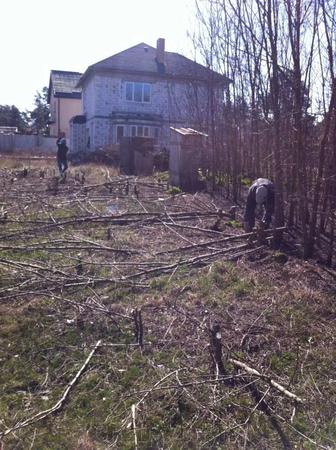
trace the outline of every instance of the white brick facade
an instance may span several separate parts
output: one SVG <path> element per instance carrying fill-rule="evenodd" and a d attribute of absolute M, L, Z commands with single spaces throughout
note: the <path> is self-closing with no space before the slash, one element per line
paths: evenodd
<path fill-rule="evenodd" d="M 93 150 L 109 144 L 116 143 L 117 139 L 116 125 L 124 125 L 124 136 L 131 136 L 133 126 L 148 126 L 150 137 L 155 137 L 155 128 L 159 129 L 158 145 L 161 147 L 168 146 L 169 126 L 197 127 L 201 126 L 199 118 L 201 112 L 207 110 L 208 100 L 205 86 L 191 86 L 189 82 L 176 82 L 172 80 L 156 80 L 150 77 L 118 76 L 94 75 L 83 89 L 83 111 L 87 120 L 87 131 L 90 138 L 90 148 Z M 149 83 L 151 87 L 151 95 L 150 102 L 136 102 L 126 100 L 126 83 L 131 81 Z M 203 123 L 206 119 L 205 114 L 201 114 Z"/>
<path fill-rule="evenodd" d="M 140 44 L 89 67 L 79 83 L 82 88 L 83 112 L 86 119 L 86 135 L 89 140 L 91 151 L 118 142 L 122 136 L 134 136 L 153 137 L 158 148 L 169 147 L 169 127 L 191 127 L 207 132 L 209 104 L 209 79 L 216 80 L 216 98 L 221 103 L 224 96 L 224 86 L 229 84 L 226 78 L 180 55 L 167 52 L 161 55 L 164 59 L 164 63 L 159 62 L 157 50 L 144 44 Z"/>

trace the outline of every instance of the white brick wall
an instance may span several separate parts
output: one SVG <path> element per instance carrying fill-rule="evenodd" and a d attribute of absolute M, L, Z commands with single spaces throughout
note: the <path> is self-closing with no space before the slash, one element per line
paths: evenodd
<path fill-rule="evenodd" d="M 145 77 L 127 75 L 123 76 L 117 75 L 101 75 L 95 74 L 86 84 L 83 88 L 83 106 L 87 121 L 87 126 L 91 142 L 91 149 L 98 148 L 115 142 L 115 127 L 111 126 L 110 116 L 114 112 L 144 113 L 162 116 L 160 146 L 169 146 L 169 126 L 201 127 L 201 123 L 206 119 L 206 114 L 208 101 L 206 87 L 200 85 L 196 87 L 187 82 L 168 80 L 158 80 L 151 76 Z M 130 102 L 126 100 L 125 91 L 125 84 L 128 81 L 151 83 L 151 101 L 147 103 Z"/>

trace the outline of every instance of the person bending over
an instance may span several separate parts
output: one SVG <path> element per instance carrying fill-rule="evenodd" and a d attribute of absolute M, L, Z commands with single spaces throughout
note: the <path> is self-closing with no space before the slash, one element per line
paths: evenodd
<path fill-rule="evenodd" d="M 273 182 L 264 178 L 260 178 L 255 180 L 249 189 L 247 197 L 244 218 L 244 228 L 246 232 L 250 232 L 254 229 L 256 214 L 260 208 L 264 210 L 262 222 L 267 229 L 270 225 L 272 220 L 272 216 L 274 212 L 275 198 L 275 191 Z"/>

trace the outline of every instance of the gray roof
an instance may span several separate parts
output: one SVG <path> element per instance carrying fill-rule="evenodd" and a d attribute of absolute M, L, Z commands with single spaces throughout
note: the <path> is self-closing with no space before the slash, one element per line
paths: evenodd
<path fill-rule="evenodd" d="M 211 70 L 202 65 L 195 62 L 177 53 L 169 52 L 165 51 L 164 56 L 164 66 L 156 61 L 156 49 L 144 43 L 141 43 L 137 45 L 112 56 L 88 67 L 86 71 L 79 82 L 78 86 L 82 86 L 84 81 L 92 72 L 115 72 L 138 73 L 143 73 L 164 77 L 199 80 L 207 81 L 211 78 L 217 82 L 228 84 L 231 80 L 225 76 Z"/>
<path fill-rule="evenodd" d="M 74 98 L 81 98 L 81 88 L 77 87 L 78 82 L 82 75 L 82 73 L 56 70 L 52 70 L 50 76 L 49 86 L 48 93 L 48 102 L 50 102 L 51 93 L 53 93 L 55 97 Z"/>

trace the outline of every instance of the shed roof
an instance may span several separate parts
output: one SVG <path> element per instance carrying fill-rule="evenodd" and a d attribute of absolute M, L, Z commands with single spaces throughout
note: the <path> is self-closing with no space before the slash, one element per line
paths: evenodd
<path fill-rule="evenodd" d="M 55 97 L 74 98 L 81 99 L 81 88 L 77 87 L 77 84 L 83 73 L 66 71 L 56 70 L 51 70 L 50 77 L 48 93 L 48 102 L 50 102 L 51 92 Z"/>
<path fill-rule="evenodd" d="M 180 128 L 170 127 L 171 130 L 176 132 L 182 135 L 187 136 L 193 136 L 198 135 L 208 137 L 208 135 L 202 132 L 195 130 L 191 128 Z"/>

